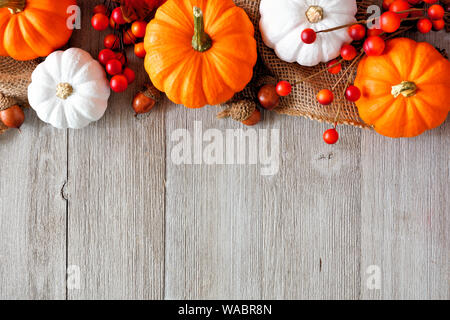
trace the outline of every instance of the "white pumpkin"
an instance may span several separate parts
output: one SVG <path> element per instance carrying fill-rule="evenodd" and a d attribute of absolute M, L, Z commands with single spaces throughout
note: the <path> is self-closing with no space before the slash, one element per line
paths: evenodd
<path fill-rule="evenodd" d="M 322 62 L 327 62 L 339 56 L 342 45 L 351 42 L 351 38 L 348 34 L 348 28 L 341 29 L 336 31 L 317 34 L 317 40 L 312 44 L 304 44 L 301 39 L 301 34 L 304 29 L 310 28 L 316 31 L 323 30 L 355 22 L 356 22 L 355 16 L 357 12 L 357 7 L 356 0 L 261 0 L 260 9 L 261 16 L 260 25 L 261 34 L 266 45 L 274 50 L 278 57 L 284 61 L 289 62 L 296 62 L 304 66 L 314 66 Z"/>
<path fill-rule="evenodd" d="M 91 122 L 99 120 L 105 113 L 110 92 L 109 84 L 103 67 L 87 52 L 77 48 L 72 48 L 65 51 L 57 51 L 49 55 L 44 62 L 39 65 L 32 74 L 32 81 L 28 89 L 28 97 L 30 105 L 36 112 L 39 118 L 57 128 L 62 129 L 72 128 L 77 129 L 85 127 Z"/>

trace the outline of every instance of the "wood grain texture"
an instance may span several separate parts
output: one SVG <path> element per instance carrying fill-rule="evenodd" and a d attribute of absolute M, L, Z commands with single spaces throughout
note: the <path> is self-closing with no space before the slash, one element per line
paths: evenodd
<path fill-rule="evenodd" d="M 362 139 L 362 159 L 361 163 L 362 173 L 362 232 L 361 251 L 362 297 L 368 299 L 378 298 L 387 299 L 449 299 L 449 234 L 450 226 L 448 216 L 450 205 L 447 195 L 450 190 L 449 152 L 447 147 L 450 142 L 450 125 L 448 121 L 444 126 L 415 139 L 405 140 L 387 140 L 370 132 L 364 132 Z M 366 286 L 367 275 L 365 270 L 372 264 L 381 267 L 382 283 L 381 290 L 368 290 Z"/>
<path fill-rule="evenodd" d="M 346 137 L 337 149 L 321 144 L 321 133 L 326 127 L 306 120 L 288 118 L 268 114 L 259 129 L 282 128 L 280 164 L 280 173 L 266 178 L 260 174 L 260 166 L 248 165 L 238 166 L 184 165 L 178 166 L 170 162 L 170 153 L 167 154 L 166 233 L 166 299 L 207 299 L 226 298 L 241 299 L 324 298 L 328 297 L 357 298 L 359 294 L 359 237 L 360 233 L 359 144 L 359 131 L 351 128 L 342 129 Z M 166 124 L 168 137 L 177 127 L 186 128 L 194 136 L 194 121 L 201 120 L 203 131 L 213 128 L 224 131 L 243 127 L 233 122 L 217 122 L 212 111 L 180 111 L 172 107 L 167 113 Z M 172 150 L 173 142 L 167 141 L 168 150 Z"/>
<path fill-rule="evenodd" d="M 163 297 L 164 245 L 164 182 L 165 168 L 164 109 L 153 111 L 152 116 L 139 120 L 134 117 L 131 107 L 132 97 L 147 78 L 141 61 L 133 57 L 132 68 L 137 71 L 136 85 L 131 86 L 124 94 L 113 94 L 110 99 L 110 106 L 102 120 L 80 131 L 69 131 L 68 183 L 67 188 L 68 204 L 68 264 L 79 266 L 81 273 L 81 289 L 69 290 L 68 299 L 157 299 Z M 88 29 L 92 30 L 89 19 L 95 1 L 81 1 L 84 16 L 82 30 L 75 32 L 71 45 L 84 48 L 94 55 L 98 53 L 104 34 L 96 32 L 84 32 Z"/>
<path fill-rule="evenodd" d="M 0 299 L 65 299 L 66 249 L 66 204 L 60 193 L 66 178 L 66 132 L 50 128 L 32 115 L 32 110 L 26 111 L 27 121 L 20 131 L 9 131 L 0 137 L 0 148 L 2 163 L 0 167 Z"/>
<path fill-rule="evenodd" d="M 358 214 L 360 210 L 359 164 L 360 158 L 358 147 L 360 139 L 360 130 L 347 127 L 341 129 L 342 139 L 340 145 L 333 148 L 322 143 L 322 133 L 329 127 L 306 120 L 274 117 L 273 123 L 281 122 L 283 159 L 280 174 L 264 182 L 265 188 L 263 217 L 263 257 L 264 274 L 263 278 L 264 298 L 273 299 L 323 299 L 327 298 L 354 299 L 358 297 L 359 257 L 360 218 Z"/>
<path fill-rule="evenodd" d="M 260 220 L 263 210 L 261 199 L 261 188 L 258 182 L 259 170 L 256 166 L 210 165 L 175 165 L 171 160 L 171 151 L 175 143 L 170 141 L 173 131 L 179 128 L 186 129 L 194 136 L 194 121 L 200 120 L 203 132 L 211 128 L 222 130 L 229 127 L 229 123 L 218 121 L 215 117 L 216 106 L 210 110 L 188 110 L 181 106 L 172 106 L 166 109 L 167 162 L 166 217 L 166 299 L 190 299 L 236 298 L 245 297 L 257 299 L 261 297 L 261 225 Z"/>

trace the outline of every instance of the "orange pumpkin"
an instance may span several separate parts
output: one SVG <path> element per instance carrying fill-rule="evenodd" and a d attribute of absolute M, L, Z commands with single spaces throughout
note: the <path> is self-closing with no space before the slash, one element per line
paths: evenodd
<path fill-rule="evenodd" d="M 450 62 L 446 59 L 431 45 L 427 43 L 419 43 L 407 38 L 397 38 L 387 42 L 384 55 L 373 57 L 365 57 L 359 64 L 355 85 L 360 88 L 362 95 L 361 99 L 356 102 L 361 119 L 368 124 L 373 126 L 376 131 L 382 135 L 395 138 L 404 137 L 415 137 L 426 131 L 437 127 L 445 121 L 450 110 Z"/>
<path fill-rule="evenodd" d="M 0 55 L 5 56 L 10 56 L 17 60 L 30 60 L 39 57 L 43 57 L 47 56 L 56 49 L 61 47 L 66 44 L 72 33 L 72 29 L 67 27 L 67 21 L 71 14 L 67 13 L 69 6 L 76 5 L 76 0 L 0 0 Z"/>
<path fill-rule="evenodd" d="M 145 67 L 155 87 L 166 93 L 169 99 L 178 104 L 183 104 L 190 108 L 198 108 L 207 105 L 216 105 L 231 99 L 236 92 L 242 91 L 251 80 L 257 57 L 256 42 L 254 38 L 254 27 L 243 9 L 237 7 L 232 0 L 178 0 L 167 2 L 159 8 L 154 19 L 148 25 L 144 41 L 147 54 L 145 60 Z"/>

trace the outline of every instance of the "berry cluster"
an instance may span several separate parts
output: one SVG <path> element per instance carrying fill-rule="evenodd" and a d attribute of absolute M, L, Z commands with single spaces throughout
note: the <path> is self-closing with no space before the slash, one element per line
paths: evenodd
<path fill-rule="evenodd" d="M 444 22 L 445 10 L 441 5 L 437 4 L 438 0 L 383 0 L 383 8 L 387 11 L 382 15 L 380 20 L 381 28 L 384 32 L 391 33 L 397 31 L 400 27 L 402 20 L 418 20 L 416 24 L 418 31 L 422 33 L 427 33 L 432 30 L 439 31 L 445 27 L 445 20 Z M 414 6 L 423 4 L 424 3 L 432 5 L 428 9 L 420 8 L 414 8 Z"/>
<path fill-rule="evenodd" d="M 369 56 L 377 56 L 383 54 L 385 47 L 385 41 L 384 36 L 387 34 L 393 34 L 399 30 L 403 21 L 417 21 L 416 25 L 418 30 L 422 33 L 429 33 L 433 28 L 436 32 L 442 30 L 445 26 L 444 18 L 446 14 L 445 10 L 441 5 L 437 4 L 438 0 L 383 0 L 383 7 L 386 11 L 378 18 L 360 21 L 353 24 L 341 26 L 325 30 L 316 31 L 309 28 L 302 31 L 301 38 L 304 43 L 311 44 L 316 41 L 318 33 L 330 32 L 348 27 L 349 36 L 355 41 L 359 41 L 365 39 L 363 46 L 363 52 Z M 342 47 L 341 53 L 343 60 L 353 60 L 357 54 L 357 50 L 351 45 L 347 44 Z M 376 22 L 379 18 L 379 28 L 366 29 L 365 24 Z M 428 9 L 424 8 L 415 8 L 414 5 L 421 5 L 423 2 L 431 5 Z"/>
<path fill-rule="evenodd" d="M 279 82 L 277 86 L 266 86 L 261 89 L 258 97 L 262 106 L 269 109 L 273 109 L 278 105 L 280 97 L 290 95 L 292 86 L 309 79 L 326 70 L 332 74 L 339 74 L 342 69 L 341 63 L 345 61 L 352 61 L 344 74 L 331 90 L 324 89 L 317 93 L 317 101 L 324 106 L 332 104 L 334 100 L 333 91 L 349 71 L 353 69 L 359 59 L 365 54 L 369 56 L 377 56 L 382 55 L 385 49 L 385 41 L 396 36 L 397 34 L 416 27 L 422 33 L 428 33 L 433 29 L 437 31 L 442 30 L 445 26 L 444 18 L 448 15 L 443 7 L 437 4 L 438 0 L 383 0 L 383 7 L 386 11 L 377 19 L 359 21 L 355 23 L 317 31 L 310 28 L 303 30 L 301 34 L 301 40 L 306 44 L 311 44 L 315 42 L 319 33 L 330 32 L 348 27 L 348 33 L 352 40 L 356 42 L 362 41 L 362 47 L 359 51 L 355 45 L 345 44 L 341 47 L 340 58 L 329 62 L 326 69 L 319 72 L 292 85 L 285 81 Z M 349 82 L 343 94 L 348 101 L 355 102 L 361 98 L 361 90 Z M 339 138 L 335 125 L 333 129 L 327 130 L 324 135 L 325 142 L 329 144 L 335 144 Z M 380 28 L 367 29 L 366 25 L 377 20 L 378 19 Z M 413 25 L 400 30 L 403 21 L 418 21 Z M 431 5 L 428 9 L 423 7 L 424 3 Z M 419 4 L 423 8 L 416 8 Z"/>
<path fill-rule="evenodd" d="M 134 1 L 126 0 L 124 1 L 107 1 L 94 7 L 91 23 L 93 28 L 98 31 L 103 31 L 111 28 L 113 32 L 105 36 L 103 41 L 104 49 L 99 52 L 98 59 L 100 63 L 104 66 L 107 73 L 110 77 L 110 86 L 113 91 L 118 93 L 124 92 L 135 79 L 135 73 L 132 69 L 128 67 L 128 61 L 126 51 L 126 46 L 134 46 L 134 54 L 140 58 L 144 58 L 146 54 L 143 41 L 146 32 L 147 22 L 151 17 L 151 13 L 167 0 L 141 0 L 142 4 L 138 7 L 146 7 L 145 15 L 138 15 L 132 7 L 128 7 L 127 4 Z"/>

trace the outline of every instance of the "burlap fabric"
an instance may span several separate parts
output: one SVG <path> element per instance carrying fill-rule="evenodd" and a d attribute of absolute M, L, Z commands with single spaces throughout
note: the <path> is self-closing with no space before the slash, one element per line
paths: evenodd
<path fill-rule="evenodd" d="M 329 106 L 323 106 L 316 102 L 316 96 L 319 91 L 326 88 L 330 89 L 336 83 L 343 73 L 334 76 L 328 72 L 324 72 L 314 78 L 295 86 L 291 95 L 283 98 L 279 106 L 275 111 L 279 113 L 294 116 L 303 116 L 314 120 L 327 122 L 331 123 L 346 124 L 364 128 L 368 127 L 359 117 L 357 109 L 355 105 L 345 100 L 343 94 L 347 83 L 343 80 L 335 89 L 335 102 Z M 260 0 L 235 0 L 235 3 L 246 11 L 255 26 L 255 34 L 257 41 L 260 61 L 256 68 L 255 78 L 244 91 L 236 95 L 233 101 L 239 100 L 245 98 L 255 99 L 257 88 L 261 82 L 260 78 L 269 74 L 273 75 L 277 80 L 286 80 L 292 83 L 299 79 L 303 79 L 325 68 L 325 64 L 321 64 L 315 67 L 303 67 L 295 63 L 287 63 L 280 60 L 276 55 L 273 50 L 269 48 L 263 43 L 259 30 L 259 22 L 260 18 L 259 9 Z M 367 7 L 377 2 L 376 0 L 370 1 L 358 1 L 359 8 L 358 19 L 366 19 Z M 343 70 L 349 65 L 344 63 Z"/>
<path fill-rule="evenodd" d="M 0 56 L 0 93 L 9 98 L 9 99 L 13 99 L 22 106 L 28 106 L 27 93 L 27 88 L 31 81 L 31 75 L 38 64 L 40 60 L 24 61 L 17 61 L 9 57 L 4 57 Z"/>
<path fill-rule="evenodd" d="M 9 57 L 4 57 L 0 56 L 0 111 L 8 108 L 15 104 L 19 104 L 23 107 L 28 107 L 27 92 L 28 85 L 31 81 L 31 74 L 38 64 L 40 60 L 24 61 L 17 61 Z M 0 120 L 0 134 L 8 129 Z"/>

